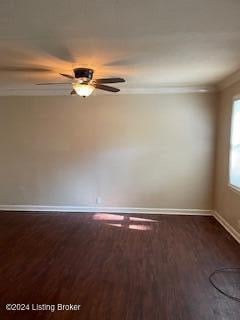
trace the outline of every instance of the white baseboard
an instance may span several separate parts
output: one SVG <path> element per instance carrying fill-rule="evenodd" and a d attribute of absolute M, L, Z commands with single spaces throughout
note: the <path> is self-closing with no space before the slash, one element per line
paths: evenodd
<path fill-rule="evenodd" d="M 227 222 L 218 212 L 214 211 L 213 210 L 213 215 L 218 222 L 223 226 L 228 233 L 230 233 L 233 238 L 239 243 L 240 243 L 240 233 Z"/>
<path fill-rule="evenodd" d="M 187 215 L 199 215 L 210 216 L 214 214 L 211 210 L 193 209 L 180 209 L 158 208 L 146 208 L 124 207 L 98 207 L 92 206 L 94 207 L 86 206 L 52 206 L 30 205 L 0 205 L 0 211 L 15 211 L 50 212 L 68 212 L 91 213 L 99 212 L 110 213 L 121 213 L 144 214 L 164 214 Z"/>
<path fill-rule="evenodd" d="M 159 208 L 147 208 L 125 207 L 101 207 L 93 206 L 94 207 L 87 206 L 52 206 L 30 205 L 0 205 L 0 211 L 5 211 L 12 212 L 10 211 L 41 212 L 65 212 L 88 213 L 94 213 L 98 212 L 103 213 L 120 213 L 124 214 L 128 213 L 133 214 L 161 214 L 184 215 L 209 216 L 213 216 L 225 229 L 229 233 L 230 233 L 237 242 L 240 243 L 240 233 L 231 226 L 218 212 L 210 210 L 196 209 L 181 209 Z"/>
<path fill-rule="evenodd" d="M 147 208 L 125 207 L 114 207 L 82 206 L 52 206 L 30 205 L 0 205 L 0 211 L 5 211 L 12 212 L 10 211 L 41 212 L 65 212 L 88 213 L 94 213 L 98 212 L 103 213 L 120 213 L 124 214 L 128 213 L 133 214 L 161 214 L 184 215 L 209 216 L 213 216 L 225 229 L 225 230 L 231 234 L 238 243 L 240 243 L 240 233 L 231 226 L 218 212 L 210 210 L 196 209 L 186 209 L 154 208 Z"/>

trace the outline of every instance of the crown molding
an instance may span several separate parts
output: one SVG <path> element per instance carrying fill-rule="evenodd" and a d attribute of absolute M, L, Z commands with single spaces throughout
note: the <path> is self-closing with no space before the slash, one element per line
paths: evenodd
<path fill-rule="evenodd" d="M 239 81 L 240 81 L 240 69 L 236 71 L 225 78 L 220 82 L 219 82 L 218 86 L 217 86 L 219 90 L 223 90 L 228 87 L 234 84 Z"/>
<path fill-rule="evenodd" d="M 121 91 L 117 95 L 121 94 L 125 94 L 129 95 L 134 94 L 158 94 L 189 93 L 203 93 L 214 92 L 218 89 L 214 86 L 185 86 L 163 86 L 155 88 L 121 88 Z M 63 88 L 58 88 L 54 87 L 48 88 L 37 87 L 33 87 L 13 88 L 0 88 L 0 96 L 69 96 L 69 89 Z M 112 95 L 111 93 L 105 92 L 97 91 L 92 94 L 93 96 L 98 95 Z"/>
<path fill-rule="evenodd" d="M 160 94 L 179 93 L 204 93 L 217 91 L 215 86 L 184 86 L 178 85 L 176 86 L 163 86 L 155 88 L 125 88 L 121 89 L 121 94 Z"/>

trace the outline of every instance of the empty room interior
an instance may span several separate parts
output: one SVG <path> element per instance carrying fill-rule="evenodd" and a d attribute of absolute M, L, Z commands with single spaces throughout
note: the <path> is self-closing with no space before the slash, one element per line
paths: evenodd
<path fill-rule="evenodd" d="M 40 0 L 0 0 L 0 253 L 0 318 L 6 320 L 76 320 L 240 320 L 240 18 L 240 2 L 236 0 L 152 0 L 147 2 L 142 0 Z"/>

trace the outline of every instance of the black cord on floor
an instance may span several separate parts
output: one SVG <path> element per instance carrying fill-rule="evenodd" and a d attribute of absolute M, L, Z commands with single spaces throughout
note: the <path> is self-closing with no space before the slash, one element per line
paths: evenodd
<path fill-rule="evenodd" d="M 212 286 L 218 291 L 225 296 L 229 298 L 238 302 L 240 302 L 240 298 L 233 296 L 228 294 L 218 287 L 217 287 L 212 278 L 214 278 L 212 277 L 218 273 L 223 273 L 232 272 L 239 273 L 240 275 L 240 268 L 221 268 L 223 269 L 218 269 L 216 270 L 209 276 L 209 280 Z M 240 287 L 240 282 L 239 285 Z"/>

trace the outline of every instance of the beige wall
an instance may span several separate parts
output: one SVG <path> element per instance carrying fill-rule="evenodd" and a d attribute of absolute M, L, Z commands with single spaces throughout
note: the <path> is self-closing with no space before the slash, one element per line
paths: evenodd
<path fill-rule="evenodd" d="M 0 146 L 1 150 L 0 167 L 0 204 L 61 205 L 86 206 L 95 205 L 97 196 L 102 196 L 102 206 L 107 206 L 212 209 L 212 198 L 215 134 L 215 95 L 210 93 L 195 94 L 93 96 L 86 99 L 75 97 L 0 97 Z"/>
<path fill-rule="evenodd" d="M 234 96 L 239 95 L 240 93 L 240 82 L 239 82 L 223 90 L 220 94 L 219 101 L 217 139 L 216 167 L 215 192 L 215 207 L 217 212 L 226 219 L 228 223 L 233 226 L 236 230 L 240 231 L 240 225 L 237 223 L 240 222 L 240 194 L 232 189 L 228 184 L 229 182 L 229 153 L 230 143 L 231 121 L 232 107 Z"/>

